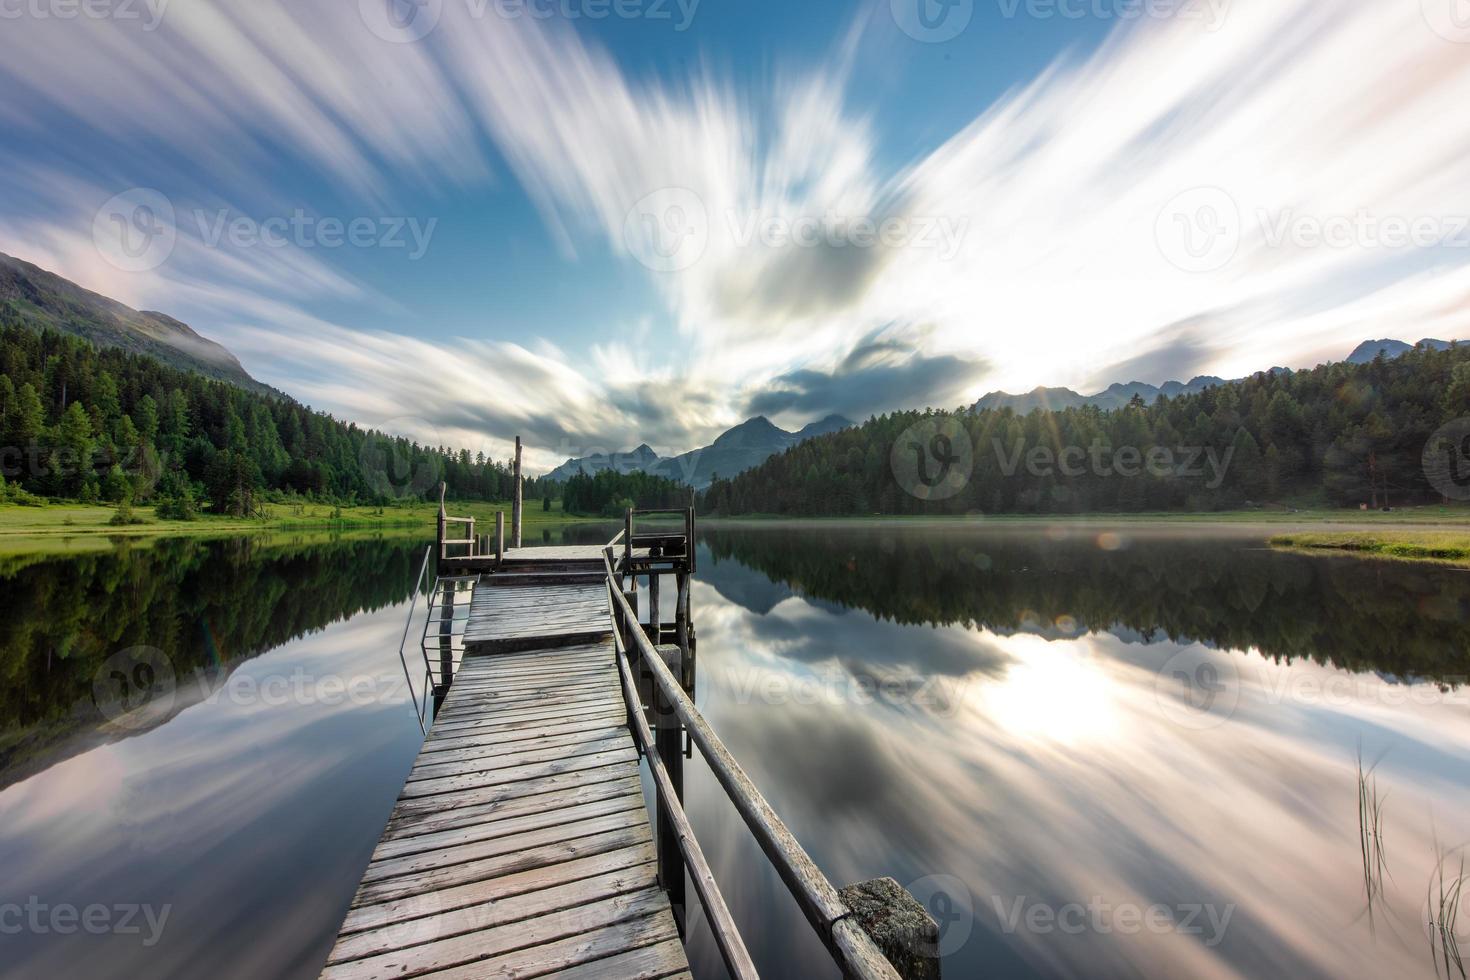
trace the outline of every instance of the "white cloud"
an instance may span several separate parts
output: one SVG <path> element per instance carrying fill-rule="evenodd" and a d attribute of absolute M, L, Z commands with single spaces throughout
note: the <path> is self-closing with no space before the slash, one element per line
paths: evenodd
<path fill-rule="evenodd" d="M 1131 360 L 1185 322 L 1209 322 L 1197 370 L 1229 375 L 1338 355 L 1366 336 L 1470 336 L 1469 248 L 1305 247 L 1268 241 L 1280 222 L 1407 219 L 1470 217 L 1470 187 L 1458 173 L 1470 155 L 1470 58 L 1428 28 L 1416 4 L 1237 0 L 1215 32 L 1196 20 L 1126 23 L 1092 56 L 1066 59 L 990 107 L 933 152 L 898 167 L 884 162 L 881 132 L 848 93 L 848 76 L 873 56 L 863 33 L 883 18 L 859 18 L 830 55 L 747 90 L 702 65 L 678 82 L 637 75 L 560 23 L 473 15 L 474 6 L 446 1 L 438 28 L 418 44 L 387 44 L 364 27 L 354 3 L 313 6 L 222 0 L 173 5 L 154 34 L 94 22 L 22 24 L 6 34 L 0 72 L 19 94 L 5 112 L 37 129 L 64 117 L 135 153 L 141 170 L 167 157 L 191 202 L 243 201 L 247 212 L 285 206 L 273 177 L 291 164 L 316 170 L 369 207 L 386 207 L 406 182 L 451 194 L 491 181 L 491 143 L 537 208 L 575 276 L 579 263 L 609 252 L 632 271 L 647 245 L 636 206 L 668 187 L 692 191 L 706 221 L 697 260 L 651 276 L 681 340 L 607 341 L 585 350 L 502 342 L 415 340 L 408 310 L 399 335 L 356 332 L 308 313 L 321 298 L 357 302 L 376 316 L 392 306 L 392 285 L 368 287 L 338 272 L 329 255 L 202 248 L 183 234 L 177 258 L 151 276 L 119 276 L 86 253 L 84 200 L 130 175 L 127 154 L 72 182 L 24 160 L 28 191 L 0 230 L 9 251 L 54 259 L 60 271 L 130 301 L 216 310 L 214 325 L 262 376 L 324 407 L 370 423 L 382 415 L 429 418 L 466 445 L 506 444 L 513 427 L 570 445 L 692 447 L 738 419 L 748 396 L 797 371 L 834 376 L 863 339 L 881 331 L 912 343 L 921 358 L 994 365 L 971 389 L 1086 383 L 1102 366 Z M 1201 187 L 1219 189 L 1241 220 L 1232 260 L 1202 273 L 1177 268 L 1159 242 L 1160 216 L 1179 195 Z M 911 235 L 938 228 L 953 247 L 782 244 L 760 224 L 842 237 L 860 220 L 903 219 Z M 608 321 L 635 324 L 655 311 L 618 308 Z"/>

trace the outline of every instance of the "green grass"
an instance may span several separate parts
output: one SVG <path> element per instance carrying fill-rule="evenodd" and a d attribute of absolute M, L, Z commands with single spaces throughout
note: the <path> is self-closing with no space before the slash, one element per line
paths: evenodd
<path fill-rule="evenodd" d="M 160 520 L 151 507 L 136 507 L 133 514 L 141 523 L 122 526 L 110 525 L 116 507 L 48 502 L 42 506 L 0 505 L 0 552 L 17 553 L 45 544 L 45 550 L 92 550 L 83 539 L 100 540 L 105 547 L 108 539 L 141 538 L 164 535 L 240 533 L 301 529 L 364 529 L 387 528 L 419 529 L 431 536 L 436 526 L 437 505 L 427 503 L 379 508 L 366 506 L 337 508 L 327 504 L 267 504 L 265 518 L 253 520 L 206 514 L 189 521 Z M 450 515 L 476 518 L 476 533 L 493 534 L 495 512 L 504 510 L 509 521 L 509 504 L 481 502 L 470 503 L 450 502 Z M 541 501 L 527 501 L 522 525 L 525 530 L 545 525 L 601 520 L 565 515 L 556 503 L 552 511 L 543 511 Z"/>
<path fill-rule="evenodd" d="M 1001 525 L 1012 524 L 1177 524 L 1181 525 L 1256 524 L 1348 526 L 1360 528 L 1416 526 L 1437 527 L 1464 527 L 1470 534 L 1470 505 L 1438 506 L 1400 508 L 1390 512 L 1319 508 L 1297 510 L 1269 509 L 1211 512 L 1162 512 L 1062 514 L 1019 514 L 907 515 L 900 516 L 858 515 L 843 517 L 807 517 L 767 514 L 742 515 L 734 517 L 701 517 L 702 522 L 715 521 L 726 524 L 749 522 L 936 522 L 969 522 Z"/>
<path fill-rule="evenodd" d="M 1314 551 L 1333 551 L 1369 557 L 1466 565 L 1470 565 L 1470 533 L 1455 531 L 1420 531 L 1385 529 L 1364 531 L 1282 534 L 1269 539 L 1272 546 L 1287 549 Z"/>

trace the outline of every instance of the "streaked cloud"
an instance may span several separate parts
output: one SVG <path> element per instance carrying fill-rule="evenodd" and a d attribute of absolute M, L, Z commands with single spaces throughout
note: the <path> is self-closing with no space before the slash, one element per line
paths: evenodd
<path fill-rule="evenodd" d="M 834 36 L 832 50 L 739 82 L 702 62 L 680 79 L 648 75 L 587 41 L 565 22 L 474 15 L 473 6 L 446 2 L 437 29 L 417 44 L 388 44 L 365 27 L 355 5 L 219 0 L 171 4 L 156 32 L 87 20 L 17 22 L 2 41 L 7 120 L 40 148 L 10 153 L 0 246 L 133 304 L 179 313 L 239 352 L 261 378 L 369 425 L 379 417 L 421 417 L 465 444 L 504 447 L 516 429 L 560 457 L 559 446 L 692 448 L 758 405 L 795 424 L 831 409 L 852 414 L 909 404 L 952 405 L 994 388 L 1095 384 L 1104 368 L 1236 375 L 1340 355 L 1366 336 L 1470 337 L 1470 236 L 1425 247 L 1390 247 L 1363 227 L 1470 218 L 1470 189 L 1458 172 L 1470 152 L 1470 58 L 1428 26 L 1416 4 L 1238 0 L 1220 25 L 1164 18 L 1123 23 L 1095 53 L 1061 57 L 930 151 L 905 160 L 852 91 L 851 76 L 879 56 L 886 3 Z M 393 213 L 407 187 L 455 199 L 516 188 L 532 203 L 570 277 L 596 264 L 650 280 L 661 309 L 609 308 L 610 325 L 657 319 L 653 333 L 548 353 L 527 330 L 498 317 L 486 337 L 421 339 L 391 280 L 360 281 L 329 253 L 203 246 L 184 222 L 173 258 L 148 274 L 110 270 L 88 243 L 91 211 L 111 194 L 159 179 L 182 212 L 226 207 L 252 217 L 352 203 L 359 213 Z M 302 201 L 279 177 L 308 172 L 326 202 Z M 1344 244 L 1311 244 L 1301 230 L 1349 224 Z M 351 305 L 399 325 L 367 332 L 352 328 Z M 881 333 L 907 346 L 862 354 L 871 364 L 843 363 Z M 651 245 L 682 250 L 668 268 L 647 268 Z M 1224 246 L 1191 258 L 1188 248 L 1219 232 Z M 85 163 L 64 152 L 72 140 L 99 149 Z M 446 372 L 463 383 L 447 397 Z"/>

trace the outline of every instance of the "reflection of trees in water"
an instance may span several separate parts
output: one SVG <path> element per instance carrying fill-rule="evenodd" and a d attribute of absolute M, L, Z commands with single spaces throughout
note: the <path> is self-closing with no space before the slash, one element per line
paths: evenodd
<path fill-rule="evenodd" d="M 0 770 L 25 753 L 17 729 L 58 726 L 69 729 L 102 722 L 91 706 L 93 678 L 108 656 L 127 647 L 146 646 L 161 649 L 179 676 L 251 658 L 307 632 L 406 599 L 422 559 L 423 542 L 405 538 L 293 543 L 270 537 L 203 541 L 180 538 L 160 540 L 143 549 L 122 545 L 112 551 L 14 564 L 0 580 L 0 608 L 6 609 L 6 625 L 0 645 Z"/>
<path fill-rule="evenodd" d="M 1255 648 L 1276 660 L 1308 659 L 1342 668 L 1459 682 L 1470 672 L 1465 626 L 1470 619 L 1470 576 L 1454 569 L 1271 552 L 1251 539 L 1188 540 L 1162 537 L 1135 541 L 1126 549 L 1106 551 L 1091 536 L 1053 540 L 1035 533 L 981 533 L 959 528 L 782 528 L 767 530 L 709 529 L 701 536 L 715 559 L 732 558 L 814 598 L 833 601 L 905 624 L 961 624 L 1004 633 L 1050 626 L 1069 616 L 1081 630 L 1123 627 L 1150 638 L 1203 642 L 1227 649 Z"/>

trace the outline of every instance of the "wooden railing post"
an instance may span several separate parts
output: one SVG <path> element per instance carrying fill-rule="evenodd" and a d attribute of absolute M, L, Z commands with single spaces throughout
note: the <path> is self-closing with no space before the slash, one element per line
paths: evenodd
<path fill-rule="evenodd" d="M 436 544 L 437 559 L 442 561 L 445 557 L 446 517 L 445 502 L 446 484 L 441 482 L 439 486 L 439 505 L 437 519 Z"/>
<path fill-rule="evenodd" d="M 505 516 L 503 511 L 497 511 L 496 516 L 495 549 L 495 555 L 497 570 L 504 560 L 505 544 Z"/>
<path fill-rule="evenodd" d="M 657 647 L 662 641 L 660 594 L 660 574 L 655 570 L 650 572 L 649 579 L 649 619 L 647 634 L 651 642 Z"/>
<path fill-rule="evenodd" d="M 511 547 L 517 549 L 522 547 L 523 500 L 522 454 L 522 439 L 518 436 L 515 441 L 514 469 L 513 474 L 514 479 L 513 486 Z"/>

